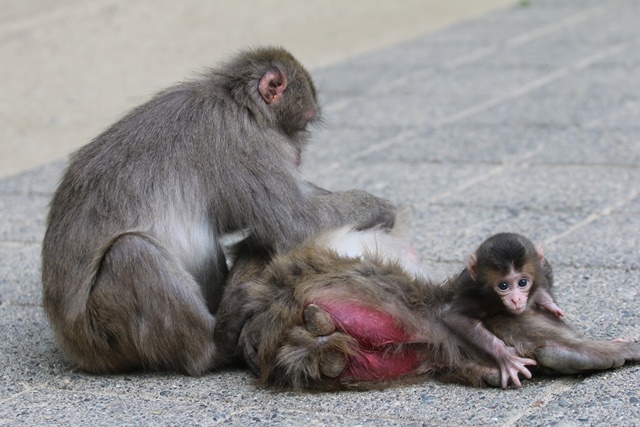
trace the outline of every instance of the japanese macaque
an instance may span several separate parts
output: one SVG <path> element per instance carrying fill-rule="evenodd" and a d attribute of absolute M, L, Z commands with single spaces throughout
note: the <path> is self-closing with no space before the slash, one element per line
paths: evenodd
<path fill-rule="evenodd" d="M 485 311 L 492 314 L 506 309 L 513 314 L 520 314 L 528 307 L 535 304 L 559 317 L 564 317 L 564 311 L 557 306 L 551 293 L 553 282 L 553 272 L 541 245 L 536 246 L 524 236 L 514 233 L 498 233 L 485 240 L 469 259 L 467 267 L 458 277 L 459 285 L 467 290 L 469 303 L 478 296 L 483 305 L 474 307 L 474 312 Z"/>
<path fill-rule="evenodd" d="M 386 201 L 359 190 L 332 193 L 303 180 L 299 170 L 310 123 L 318 120 L 320 112 L 314 85 L 309 73 L 290 53 L 277 47 L 246 51 L 196 80 L 167 89 L 129 113 L 73 155 L 50 205 L 42 251 L 43 304 L 64 354 L 80 369 L 96 373 L 143 369 L 168 369 L 198 376 L 229 357 L 218 349 L 214 318 L 228 271 L 220 242 L 226 233 L 241 232 L 250 235 L 253 247 L 266 253 L 287 251 L 320 230 L 355 223 L 357 228 L 393 227 L 396 209 Z"/>
<path fill-rule="evenodd" d="M 503 377 L 494 356 L 468 341 L 444 321 L 445 314 L 456 301 L 457 276 L 441 284 L 428 279 L 418 265 L 415 253 L 395 237 L 379 229 L 356 231 L 341 229 L 322 234 L 289 252 L 272 257 L 251 250 L 251 244 L 241 247 L 220 307 L 218 328 L 230 335 L 228 342 L 238 339 L 236 350 L 258 376 L 261 384 L 281 388 L 308 388 L 326 390 L 349 388 L 376 388 L 395 380 L 419 379 L 424 376 L 476 386 L 501 386 Z M 640 344 L 626 341 L 592 341 L 583 338 L 560 318 L 534 305 L 520 314 L 504 310 L 485 320 L 487 329 L 514 350 L 518 357 L 537 363 L 537 371 L 570 374 L 618 367 L 628 361 L 640 361 Z"/>
<path fill-rule="evenodd" d="M 513 233 L 499 233 L 485 240 L 470 257 L 467 267 L 455 279 L 456 290 L 452 302 L 446 306 L 443 315 L 444 320 L 451 330 L 466 341 L 493 356 L 501 371 L 501 386 L 506 389 L 509 379 L 517 386 L 520 386 L 519 373 L 528 379 L 532 376 L 526 366 L 536 365 L 536 361 L 529 358 L 518 357 L 514 348 L 510 347 L 488 330 L 482 321 L 504 311 L 516 315 L 521 314 L 536 305 L 559 317 L 565 314 L 555 303 L 550 290 L 553 280 L 552 267 L 545 257 L 541 246 L 537 247 L 526 237 Z"/>

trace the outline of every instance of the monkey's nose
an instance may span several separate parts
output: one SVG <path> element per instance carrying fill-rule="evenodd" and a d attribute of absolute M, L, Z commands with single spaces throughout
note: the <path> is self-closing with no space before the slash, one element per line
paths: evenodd
<path fill-rule="evenodd" d="M 526 305 L 526 300 L 524 300 L 520 298 L 512 298 L 511 300 L 513 304 L 515 309 L 520 312 L 523 311 Z"/>
<path fill-rule="evenodd" d="M 317 111 L 314 109 L 310 109 L 304 113 L 304 120 L 307 122 L 311 121 L 313 119 L 317 116 Z"/>

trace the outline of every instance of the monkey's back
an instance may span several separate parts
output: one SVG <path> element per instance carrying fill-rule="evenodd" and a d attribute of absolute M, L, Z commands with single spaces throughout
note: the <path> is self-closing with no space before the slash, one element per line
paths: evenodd
<path fill-rule="evenodd" d="M 118 234 L 129 231 L 145 231 L 163 241 L 162 234 L 174 219 L 177 225 L 195 218 L 167 218 L 159 223 L 150 213 L 183 211 L 185 216 L 194 215 L 188 212 L 202 212 L 204 207 L 199 205 L 202 198 L 190 191 L 199 187 L 199 178 L 193 171 L 192 163 L 198 159 L 195 135 L 180 135 L 182 113 L 193 100 L 189 92 L 177 89 L 163 94 L 136 109 L 113 125 L 90 143 L 73 154 L 50 204 L 42 252 L 45 305 L 52 298 L 63 306 L 60 293 L 74 294 L 81 293 L 82 278 L 88 277 L 95 268 L 96 258 Z M 184 207 L 180 209 L 171 209 L 166 203 Z M 181 145 L 181 150 L 176 149 L 175 144 Z"/>
<path fill-rule="evenodd" d="M 243 326 L 239 346 L 245 358 L 264 383 L 278 387 L 319 387 L 325 389 L 341 388 L 353 382 L 372 381 L 381 384 L 402 372 L 411 375 L 429 372 L 431 366 L 445 366 L 457 357 L 459 348 L 447 332 L 439 317 L 444 301 L 450 298 L 451 289 L 414 275 L 391 253 L 377 252 L 365 243 L 363 248 L 353 250 L 349 237 L 385 246 L 386 234 L 378 229 L 362 232 L 334 232 L 316 237 L 291 252 L 278 255 L 269 260 L 246 251 L 232 270 L 225 293 L 231 296 L 235 291 L 245 292 L 247 308 L 223 302 L 221 307 L 233 307 L 236 313 L 250 313 Z M 339 378 L 321 377 L 318 371 L 318 359 L 321 365 L 336 352 L 353 357 Z M 307 309 L 313 306 L 327 313 L 339 334 L 329 333 L 325 336 L 314 336 L 318 328 L 308 316 Z M 426 357 L 418 343 L 427 343 L 434 350 Z M 225 323 L 234 321 L 234 313 L 221 314 Z M 348 245 L 351 257 L 335 250 Z M 332 234 L 339 238 L 338 245 L 332 243 Z"/>

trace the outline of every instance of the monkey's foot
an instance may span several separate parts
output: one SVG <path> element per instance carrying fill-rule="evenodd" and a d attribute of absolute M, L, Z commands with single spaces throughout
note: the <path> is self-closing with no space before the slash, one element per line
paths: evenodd
<path fill-rule="evenodd" d="M 306 329 L 314 335 L 323 337 L 332 334 L 335 330 L 335 326 L 331 318 L 326 311 L 314 304 L 310 304 L 304 309 L 303 316 Z M 330 378 L 335 378 L 339 377 L 346 367 L 347 361 L 346 356 L 338 351 L 329 351 L 321 353 L 319 361 L 319 369 L 322 374 Z"/>
<path fill-rule="evenodd" d="M 319 350 L 318 365 L 319 370 L 324 376 L 343 380 L 372 381 L 391 380 L 407 375 L 419 373 L 421 362 L 420 354 L 416 347 L 410 344 L 410 337 L 405 328 L 389 313 L 370 307 L 348 302 L 316 302 L 306 306 L 303 312 L 305 327 L 309 332 L 317 337 L 317 346 Z M 346 335 L 356 341 L 352 348 L 345 349 L 333 344 L 334 338 Z"/>
<path fill-rule="evenodd" d="M 314 304 L 310 304 L 304 309 L 303 316 L 307 330 L 313 334 L 319 336 L 325 336 L 335 332 L 335 327 L 333 321 L 326 311 Z"/>
<path fill-rule="evenodd" d="M 347 365 L 347 359 L 345 355 L 339 352 L 335 351 L 329 351 L 322 354 L 319 363 L 319 368 L 321 373 L 325 376 L 332 378 L 338 378 L 342 374 L 345 369 Z"/>
<path fill-rule="evenodd" d="M 603 370 L 622 366 L 625 362 L 625 358 L 615 357 L 608 358 L 596 356 L 587 352 L 579 352 L 568 348 L 552 347 L 546 347 L 534 351 L 539 364 L 552 369 L 563 374 L 576 374 L 589 371 L 598 370 Z"/>
<path fill-rule="evenodd" d="M 482 379 L 487 385 L 498 388 L 502 386 L 501 374 L 499 370 L 497 369 L 493 369 L 491 370 L 487 370 L 487 371 L 483 376 L 482 374 Z"/>

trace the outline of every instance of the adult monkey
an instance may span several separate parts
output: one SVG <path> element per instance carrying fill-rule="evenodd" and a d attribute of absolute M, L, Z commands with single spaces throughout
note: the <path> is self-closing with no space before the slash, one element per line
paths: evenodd
<path fill-rule="evenodd" d="M 307 126 L 320 115 L 315 89 L 309 74 L 290 53 L 277 47 L 245 51 L 223 66 L 207 73 L 202 79 L 171 87 L 126 115 L 74 155 L 51 202 L 42 251 L 43 304 L 65 355 L 81 369 L 91 372 L 117 372 L 136 368 L 177 370 L 195 376 L 213 367 L 223 355 L 217 349 L 214 318 L 228 271 L 219 240 L 224 233 L 247 230 L 255 247 L 268 253 L 286 251 L 317 231 L 353 222 L 363 229 L 378 225 L 393 227 L 396 209 L 387 202 L 361 191 L 329 192 L 304 181 L 299 172 L 302 152 L 308 136 Z"/>
<path fill-rule="evenodd" d="M 232 270 L 218 314 L 218 328 L 228 335 L 234 333 L 238 343 L 235 350 L 258 376 L 262 384 L 277 387 L 331 390 L 351 387 L 378 388 L 386 382 L 422 375 L 475 386 L 521 384 L 516 372 L 511 377 L 502 375 L 495 358 L 497 349 L 483 347 L 468 339 L 465 330 L 476 327 L 473 317 L 451 325 L 445 317 L 461 303 L 460 293 L 468 293 L 470 288 L 456 285 L 462 276 L 454 276 L 442 284 L 434 283 L 423 273 L 411 248 L 392 235 L 377 229 L 357 231 L 339 229 L 316 236 L 292 251 L 272 257 L 252 250 L 252 245 L 240 246 L 238 259 Z M 573 374 L 619 367 L 628 362 L 640 362 L 640 343 L 622 340 L 598 341 L 585 339 L 555 314 L 533 304 L 520 314 L 496 310 L 482 318 L 483 325 L 526 363 L 545 373 Z M 479 304 L 491 307 L 492 299 L 479 294 Z M 522 370 L 526 377 L 531 376 L 528 370 Z"/>

